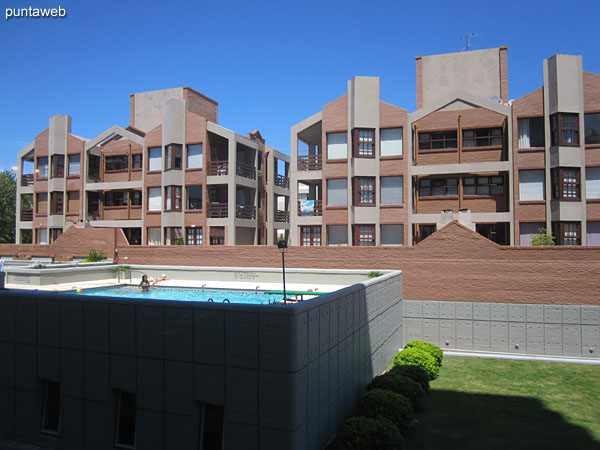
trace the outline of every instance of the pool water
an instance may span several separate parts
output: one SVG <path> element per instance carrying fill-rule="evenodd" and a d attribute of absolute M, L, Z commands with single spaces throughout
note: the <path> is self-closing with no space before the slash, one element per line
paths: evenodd
<path fill-rule="evenodd" d="M 226 303 L 267 304 L 277 302 L 282 300 L 282 296 L 273 294 L 268 294 L 264 291 L 256 290 L 234 290 L 199 288 L 171 287 L 152 287 L 145 291 L 141 291 L 138 286 L 126 285 L 120 285 L 118 286 L 112 286 L 95 288 L 83 289 L 78 294 L 78 291 L 69 291 L 68 294 L 114 297 L 165 300 L 188 301 L 203 302 Z"/>

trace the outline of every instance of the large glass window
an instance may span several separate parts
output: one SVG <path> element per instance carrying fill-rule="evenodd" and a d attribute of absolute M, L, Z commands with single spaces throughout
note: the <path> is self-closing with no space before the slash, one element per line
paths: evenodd
<path fill-rule="evenodd" d="M 395 205 L 403 203 L 403 178 L 404 177 L 400 176 L 395 177 L 380 177 L 381 195 L 381 204 L 388 204 Z"/>
<path fill-rule="evenodd" d="M 162 148 L 158 147 L 152 147 L 148 149 L 148 157 L 149 155 L 148 170 L 151 171 L 160 171 L 162 168 Z"/>
<path fill-rule="evenodd" d="M 52 171 L 51 176 L 54 177 L 64 177 L 65 157 L 64 155 L 52 155 L 51 159 Z"/>
<path fill-rule="evenodd" d="M 105 192 L 104 199 L 104 205 L 107 207 L 126 207 L 128 202 L 128 195 L 127 191 L 109 191 Z"/>
<path fill-rule="evenodd" d="M 161 243 L 161 229 L 158 227 L 151 227 L 147 228 L 147 237 L 148 245 L 160 245 Z"/>
<path fill-rule="evenodd" d="M 327 133 L 327 159 L 347 159 L 348 155 L 347 146 L 347 132 L 343 132 L 339 133 Z"/>
<path fill-rule="evenodd" d="M 105 172 L 111 172 L 126 171 L 128 168 L 128 155 L 117 155 L 113 156 L 105 156 Z"/>
<path fill-rule="evenodd" d="M 445 179 L 439 178 L 441 179 L 419 179 L 419 197 L 434 196 L 453 196 L 458 195 L 458 178 L 453 178 Z"/>
<path fill-rule="evenodd" d="M 485 129 L 463 130 L 463 147 L 467 148 L 478 147 L 501 146 L 503 145 L 503 134 L 501 128 L 483 128 Z"/>
<path fill-rule="evenodd" d="M 348 246 L 348 229 L 347 225 L 328 225 L 327 228 L 327 239 L 328 245 L 333 246 Z"/>
<path fill-rule="evenodd" d="M 527 148 L 545 147 L 545 136 L 544 117 L 533 117 L 531 118 L 522 118 L 518 119 L 518 131 L 519 135 L 518 140 L 518 148 L 524 149 Z"/>
<path fill-rule="evenodd" d="M 375 225 L 354 225 L 354 241 L 353 245 L 358 246 L 375 246 Z"/>
<path fill-rule="evenodd" d="M 301 246 L 321 246 L 321 226 L 300 226 L 301 240 Z"/>
<path fill-rule="evenodd" d="M 554 233 L 556 237 L 556 243 L 559 245 L 581 245 L 581 222 L 554 222 L 553 227 Z"/>
<path fill-rule="evenodd" d="M 353 152 L 355 157 L 375 157 L 375 130 L 371 129 L 355 129 L 353 135 Z"/>
<path fill-rule="evenodd" d="M 347 206 L 348 200 L 347 183 L 347 179 L 331 179 L 327 180 L 327 206 Z"/>
<path fill-rule="evenodd" d="M 136 154 L 132 154 L 131 156 L 132 160 L 132 170 L 138 170 L 142 169 L 142 156 L 141 152 Z"/>
<path fill-rule="evenodd" d="M 202 227 L 187 227 L 186 230 L 186 245 L 203 245 L 203 236 Z"/>
<path fill-rule="evenodd" d="M 447 130 L 449 131 L 429 132 L 420 132 L 418 135 L 418 146 L 419 150 L 453 149 L 457 147 L 457 130 Z"/>
<path fill-rule="evenodd" d="M 182 190 L 181 186 L 166 186 L 165 189 L 165 211 L 180 211 L 182 202 Z"/>
<path fill-rule="evenodd" d="M 187 209 L 192 210 L 202 210 L 202 188 L 201 184 L 196 186 L 187 186 Z"/>
<path fill-rule="evenodd" d="M 401 224 L 382 224 L 380 227 L 381 232 L 380 235 L 380 245 L 385 246 L 403 245 L 404 231 L 404 226 Z"/>
<path fill-rule="evenodd" d="M 148 188 L 148 211 L 161 211 L 161 198 L 162 200 L 161 191 L 161 187 L 155 188 Z"/>
<path fill-rule="evenodd" d="M 580 177 L 579 168 L 557 168 L 552 170 L 552 185 L 553 199 L 562 200 L 580 200 Z"/>
<path fill-rule="evenodd" d="M 68 175 L 71 176 L 75 176 L 80 175 L 80 155 L 78 154 L 73 154 L 68 156 Z"/>
<path fill-rule="evenodd" d="M 584 115 L 585 133 L 585 144 L 600 144 L 600 113 L 587 113 Z"/>
<path fill-rule="evenodd" d="M 203 144 L 187 144 L 187 168 L 203 168 Z"/>
<path fill-rule="evenodd" d="M 165 169 L 181 169 L 182 163 L 182 144 L 171 144 L 166 146 L 166 160 Z"/>
<path fill-rule="evenodd" d="M 45 245 L 48 244 L 48 230 L 46 229 L 37 229 L 36 232 L 36 243 Z"/>
<path fill-rule="evenodd" d="M 533 235 L 538 234 L 540 229 L 545 228 L 546 224 L 542 222 L 521 222 L 519 225 L 520 242 L 518 243 L 522 246 L 530 246 Z"/>
<path fill-rule="evenodd" d="M 542 168 L 541 170 L 523 170 L 519 171 L 519 200 L 524 201 L 534 201 L 545 200 L 545 172 Z"/>
<path fill-rule="evenodd" d="M 38 157 L 37 160 L 37 177 L 38 179 L 43 178 L 47 178 L 48 176 L 48 157 Z"/>
<path fill-rule="evenodd" d="M 551 144 L 554 146 L 579 146 L 579 121 L 578 114 L 568 113 L 557 113 L 550 116 L 551 132 Z"/>
<path fill-rule="evenodd" d="M 142 192 L 138 190 L 135 190 L 130 192 L 130 198 L 131 206 L 141 206 L 142 204 Z"/>
<path fill-rule="evenodd" d="M 586 167 L 586 199 L 600 199 L 600 167 Z"/>
<path fill-rule="evenodd" d="M 389 156 L 401 156 L 403 153 L 403 128 L 392 128 L 388 129 L 380 129 L 380 154 L 382 157 Z"/>
<path fill-rule="evenodd" d="M 54 214 L 58 215 L 63 214 L 63 210 L 64 194 L 63 192 L 53 192 L 49 195 L 51 195 L 50 214 Z"/>
<path fill-rule="evenodd" d="M 484 176 L 480 177 L 465 177 L 463 182 L 464 186 L 463 191 L 465 195 L 500 195 L 504 194 L 504 184 L 502 176 Z"/>

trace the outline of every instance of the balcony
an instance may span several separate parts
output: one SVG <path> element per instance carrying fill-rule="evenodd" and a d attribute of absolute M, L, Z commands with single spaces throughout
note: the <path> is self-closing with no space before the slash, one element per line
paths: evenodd
<path fill-rule="evenodd" d="M 228 216 L 228 204 L 226 203 L 212 203 L 209 205 L 208 212 L 208 217 L 211 218 L 227 218 Z"/>
<path fill-rule="evenodd" d="M 298 216 L 322 216 L 322 200 L 298 200 Z"/>
<path fill-rule="evenodd" d="M 20 220 L 22 221 L 26 221 L 28 222 L 33 221 L 33 210 L 31 209 L 21 209 L 20 214 Z"/>
<path fill-rule="evenodd" d="M 256 207 L 253 205 L 237 205 L 236 208 L 236 218 L 254 220 L 256 217 Z"/>
<path fill-rule="evenodd" d="M 256 180 L 256 168 L 253 166 L 248 164 L 242 163 L 237 163 L 236 172 L 237 175 L 240 176 L 254 180 L 255 178 Z"/>
<path fill-rule="evenodd" d="M 280 223 L 289 223 L 289 211 L 275 210 L 274 213 L 274 221 Z"/>
<path fill-rule="evenodd" d="M 211 176 L 218 176 L 227 175 L 228 173 L 228 161 L 211 161 L 209 164 L 208 171 L 208 175 Z"/>
<path fill-rule="evenodd" d="M 281 187 L 285 189 L 289 189 L 289 178 L 283 175 L 277 174 L 275 174 L 274 178 L 274 182 L 275 186 Z"/>
<path fill-rule="evenodd" d="M 32 174 L 22 174 L 21 177 L 21 186 L 27 187 L 28 186 L 32 186 L 34 182 L 34 175 Z"/>
<path fill-rule="evenodd" d="M 298 155 L 298 171 L 322 170 L 322 160 L 321 155 Z"/>

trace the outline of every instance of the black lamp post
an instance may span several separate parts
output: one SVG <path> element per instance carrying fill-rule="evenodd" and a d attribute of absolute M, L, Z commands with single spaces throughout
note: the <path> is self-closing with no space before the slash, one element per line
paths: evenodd
<path fill-rule="evenodd" d="M 287 248 L 287 241 L 285 240 L 279 240 L 278 243 L 278 247 L 281 251 L 282 258 L 282 262 L 283 284 L 283 288 L 284 304 L 287 304 L 286 286 L 285 275 L 285 252 Z"/>

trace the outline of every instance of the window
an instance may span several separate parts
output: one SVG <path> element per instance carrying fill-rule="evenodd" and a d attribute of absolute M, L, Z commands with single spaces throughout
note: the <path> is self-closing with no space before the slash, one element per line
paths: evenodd
<path fill-rule="evenodd" d="M 181 186 L 166 186 L 165 189 L 165 211 L 180 211 L 182 204 L 182 190 Z"/>
<path fill-rule="evenodd" d="M 113 172 L 124 171 L 128 169 L 128 155 L 118 155 L 116 156 L 105 156 L 105 172 Z"/>
<path fill-rule="evenodd" d="M 186 230 L 186 241 L 187 245 L 203 245 L 203 233 L 201 227 L 187 227 Z"/>
<path fill-rule="evenodd" d="M 148 211 L 161 211 L 161 187 L 155 188 L 148 188 Z"/>
<path fill-rule="evenodd" d="M 600 199 L 600 167 L 586 167 L 586 199 Z"/>
<path fill-rule="evenodd" d="M 141 191 L 137 190 L 135 190 L 130 192 L 130 198 L 131 206 L 141 206 L 142 204 L 142 195 Z"/>
<path fill-rule="evenodd" d="M 41 244 L 45 245 L 48 244 L 48 230 L 46 229 L 37 229 L 36 232 L 36 244 Z"/>
<path fill-rule="evenodd" d="M 586 113 L 584 116 L 585 140 L 585 145 L 594 144 L 600 144 L 600 113 Z"/>
<path fill-rule="evenodd" d="M 589 246 L 600 246 L 600 221 L 588 221 L 586 229 L 587 233 L 587 239 L 586 244 Z"/>
<path fill-rule="evenodd" d="M 64 177 L 64 173 L 65 157 L 64 155 L 52 155 L 51 158 L 52 173 L 51 174 L 52 177 Z"/>
<path fill-rule="evenodd" d="M 504 194 L 504 184 L 502 176 L 485 176 L 481 177 L 464 177 L 464 186 L 463 191 L 464 195 L 500 195 Z"/>
<path fill-rule="evenodd" d="M 354 179 L 355 188 L 354 195 L 354 205 L 375 205 L 375 178 L 369 177 L 358 177 Z"/>
<path fill-rule="evenodd" d="M 375 225 L 354 225 L 354 241 L 353 245 L 358 246 L 375 246 Z"/>
<path fill-rule="evenodd" d="M 348 156 L 347 151 L 347 134 L 345 131 L 340 133 L 327 133 L 327 159 L 347 159 Z"/>
<path fill-rule="evenodd" d="M 501 222 L 497 223 L 476 223 L 476 232 L 499 245 L 509 245 L 509 235 L 508 230 L 509 228 L 508 223 Z"/>
<path fill-rule="evenodd" d="M 56 241 L 62 234 L 63 232 L 62 228 L 51 228 L 49 229 L 50 235 L 50 243 L 52 243 Z"/>
<path fill-rule="evenodd" d="M 403 128 L 392 128 L 388 129 L 380 129 L 380 156 L 384 157 L 387 156 L 401 156 L 403 153 Z"/>
<path fill-rule="evenodd" d="M 165 169 L 181 169 L 182 157 L 181 153 L 182 153 L 182 144 L 171 144 L 166 146 L 166 154 Z"/>
<path fill-rule="evenodd" d="M 149 228 L 151 227 L 147 228 L 147 239 L 148 245 L 160 245 L 161 243 L 161 229 L 157 227 Z"/>
<path fill-rule="evenodd" d="M 478 147 L 503 146 L 503 137 L 502 128 L 483 128 L 485 129 L 463 130 L 463 147 L 468 148 Z"/>
<path fill-rule="evenodd" d="M 347 206 L 348 199 L 347 198 L 347 179 L 328 179 L 327 182 L 327 206 Z"/>
<path fill-rule="evenodd" d="M 355 129 L 353 133 L 353 153 L 355 157 L 375 157 L 375 131 L 371 129 Z"/>
<path fill-rule="evenodd" d="M 187 209 L 192 210 L 202 210 L 202 188 L 201 184 L 196 186 L 187 186 Z"/>
<path fill-rule="evenodd" d="M 132 170 L 141 170 L 142 168 L 142 156 L 141 152 L 136 154 L 132 154 L 131 156 L 132 160 Z"/>
<path fill-rule="evenodd" d="M 523 170 L 519 171 L 519 201 L 536 201 L 545 200 L 545 172 L 542 168 L 541 170 Z"/>
<path fill-rule="evenodd" d="M 63 214 L 63 204 L 64 196 L 63 192 L 53 192 L 52 191 L 51 196 L 50 214 L 54 214 L 58 215 Z"/>
<path fill-rule="evenodd" d="M 46 215 L 48 212 L 48 194 L 46 193 L 36 193 L 36 214 Z"/>
<path fill-rule="evenodd" d="M 78 154 L 68 155 L 68 175 L 71 176 L 76 176 L 80 175 L 80 155 Z"/>
<path fill-rule="evenodd" d="M 321 246 L 321 226 L 300 226 L 301 240 L 301 246 Z"/>
<path fill-rule="evenodd" d="M 419 150 L 427 150 L 448 149 L 457 148 L 457 130 L 447 130 L 449 131 L 431 132 L 420 132 L 418 136 L 418 146 Z"/>
<path fill-rule="evenodd" d="M 37 178 L 39 179 L 48 177 L 48 157 L 38 157 L 37 160 Z"/>
<path fill-rule="evenodd" d="M 402 175 L 397 177 L 381 177 L 380 180 L 381 197 L 380 200 L 381 204 L 386 205 L 397 205 L 403 203 L 403 179 Z"/>
<path fill-rule="evenodd" d="M 104 193 L 104 197 L 105 195 L 104 203 L 106 207 L 126 207 L 128 202 L 128 193 L 125 191 L 109 191 Z"/>
<path fill-rule="evenodd" d="M 580 222 L 554 222 L 553 227 L 554 233 L 556 237 L 556 241 L 557 245 L 581 245 L 581 226 Z"/>
<path fill-rule="evenodd" d="M 160 171 L 162 168 L 162 149 L 159 147 L 152 147 L 148 149 L 148 171 Z"/>
<path fill-rule="evenodd" d="M 552 170 L 552 185 L 553 199 L 560 200 L 580 200 L 580 187 L 579 168 L 557 168 Z"/>
<path fill-rule="evenodd" d="M 44 380 L 43 383 L 44 393 L 41 432 L 54 435 L 60 435 L 60 384 L 55 382 Z"/>
<path fill-rule="evenodd" d="M 327 227 L 327 237 L 328 245 L 333 246 L 348 246 L 348 229 L 347 225 L 331 225 Z"/>
<path fill-rule="evenodd" d="M 419 179 L 419 197 L 434 196 L 454 196 L 458 195 L 458 179 L 454 178 L 448 179 Z"/>
<path fill-rule="evenodd" d="M 557 113 L 550 116 L 551 132 L 551 146 L 579 146 L 579 121 L 578 114 Z"/>
<path fill-rule="evenodd" d="M 404 231 L 404 227 L 402 224 L 386 225 L 381 224 L 380 229 L 381 232 L 380 237 L 380 244 L 383 246 L 395 246 L 403 245 Z"/>
<path fill-rule="evenodd" d="M 69 191 L 71 192 L 67 192 L 67 213 L 77 213 L 79 212 L 80 200 L 80 195 L 79 191 Z"/>
<path fill-rule="evenodd" d="M 225 228 L 223 227 L 210 227 L 210 245 L 224 245 L 225 241 Z"/>
<path fill-rule="evenodd" d="M 519 225 L 520 242 L 518 243 L 522 246 L 530 246 L 533 235 L 538 234 L 540 229 L 546 227 L 546 224 L 542 222 L 521 222 Z"/>
<path fill-rule="evenodd" d="M 545 147 L 545 134 L 544 117 L 534 117 L 532 118 L 526 118 L 518 119 L 518 148 L 523 149 L 528 148 Z"/>
<path fill-rule="evenodd" d="M 136 422 L 136 394 L 118 391 L 117 409 L 115 446 L 123 448 L 135 448 Z"/>
<path fill-rule="evenodd" d="M 189 169 L 194 168 L 203 168 L 203 144 L 187 144 L 187 163 L 186 167 Z"/>

